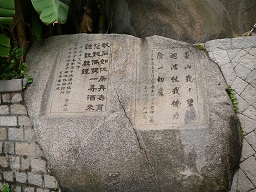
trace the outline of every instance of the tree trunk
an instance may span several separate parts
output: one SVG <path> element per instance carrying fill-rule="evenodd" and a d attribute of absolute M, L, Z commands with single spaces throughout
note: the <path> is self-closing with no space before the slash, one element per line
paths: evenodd
<path fill-rule="evenodd" d="M 16 29 L 17 38 L 20 49 L 21 48 L 25 50 L 26 48 L 26 39 L 24 27 L 24 22 L 23 11 L 23 7 L 21 1 L 22 0 L 15 0 L 15 21 L 14 21 Z"/>

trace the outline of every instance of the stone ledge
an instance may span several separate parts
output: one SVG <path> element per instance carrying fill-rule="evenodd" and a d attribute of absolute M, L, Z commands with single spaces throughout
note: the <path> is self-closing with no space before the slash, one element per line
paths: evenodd
<path fill-rule="evenodd" d="M 14 79 L 12 80 L 0 80 L 0 93 L 9 92 L 11 92 L 22 91 L 22 87 L 23 81 L 22 79 Z"/>

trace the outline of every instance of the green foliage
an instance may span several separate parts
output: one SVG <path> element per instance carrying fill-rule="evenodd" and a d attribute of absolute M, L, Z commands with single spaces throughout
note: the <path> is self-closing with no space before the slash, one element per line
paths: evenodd
<path fill-rule="evenodd" d="M 236 97 L 235 94 L 234 90 L 232 89 L 230 85 L 228 85 L 228 90 L 227 91 L 228 93 L 234 108 L 234 110 L 237 114 L 238 110 L 238 102 Z"/>
<path fill-rule="evenodd" d="M 242 127 L 240 127 L 240 131 L 242 142 L 244 139 L 244 132 Z"/>
<path fill-rule="evenodd" d="M 5 192 L 11 192 L 11 190 L 8 184 L 6 183 L 4 183 L 3 186 L 2 191 Z"/>
<path fill-rule="evenodd" d="M 12 24 L 13 22 L 13 17 L 15 13 L 15 9 L 14 0 L 0 0 L 0 25 L 5 25 Z"/>
<path fill-rule="evenodd" d="M 40 24 L 38 23 L 33 23 L 32 26 L 32 32 L 38 42 L 39 41 L 42 39 L 42 28 Z"/>
<path fill-rule="evenodd" d="M 7 80 L 13 79 L 16 78 L 27 78 L 30 82 L 32 78 L 27 75 L 27 69 L 26 71 L 27 64 L 24 62 L 21 63 L 20 60 L 22 56 L 24 51 L 16 45 L 12 48 L 12 49 L 9 56 L 7 57 L 0 57 L 0 79 Z"/>
<path fill-rule="evenodd" d="M 9 56 L 10 48 L 10 38 L 4 35 L 5 34 L 0 34 L 0 57 L 5 57 Z"/>
<path fill-rule="evenodd" d="M 67 19 L 67 15 L 69 7 L 69 6 L 65 4 L 59 0 L 31 0 L 34 7 L 38 14 L 40 14 L 40 19 L 47 25 L 54 23 L 65 23 Z"/>
<path fill-rule="evenodd" d="M 205 49 L 204 45 L 200 44 L 196 44 L 195 46 L 202 51 L 206 51 L 206 47 Z"/>
<path fill-rule="evenodd" d="M 0 0 L 0 24 L 1 26 L 6 25 L 12 24 L 13 22 L 13 17 L 15 14 L 15 9 L 14 0 Z M 10 48 L 10 38 L 8 37 L 4 34 L 0 34 L 0 57 L 5 57 L 9 56 Z"/>

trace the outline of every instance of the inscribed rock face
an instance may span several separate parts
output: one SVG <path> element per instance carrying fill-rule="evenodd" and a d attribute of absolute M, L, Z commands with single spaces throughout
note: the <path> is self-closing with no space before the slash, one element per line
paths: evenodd
<path fill-rule="evenodd" d="M 78 34 L 74 35 L 52 37 L 45 40 L 43 44 L 34 46 L 28 56 L 29 72 L 36 79 L 26 92 L 27 106 L 40 142 L 50 164 L 53 172 L 64 191 L 190 191 L 224 191 L 229 187 L 234 170 L 239 160 L 240 148 L 239 131 L 239 125 L 228 96 L 225 90 L 227 86 L 217 65 L 209 60 L 207 56 L 189 44 L 157 36 L 141 39 L 125 35 L 94 35 Z"/>

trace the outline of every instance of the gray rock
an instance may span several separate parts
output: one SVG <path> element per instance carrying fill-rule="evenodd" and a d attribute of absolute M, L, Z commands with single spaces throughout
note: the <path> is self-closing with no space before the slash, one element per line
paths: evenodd
<path fill-rule="evenodd" d="M 234 89 L 234 90 L 237 94 L 241 95 L 241 94 L 247 86 L 248 84 L 247 82 L 238 77 L 237 77 L 232 84 L 232 89 Z"/>
<path fill-rule="evenodd" d="M 238 112 L 241 113 L 245 111 L 250 105 L 241 97 L 237 94 L 236 93 L 236 97 L 238 102 Z M 241 119 L 240 120 L 241 122 Z"/>
<path fill-rule="evenodd" d="M 248 78 L 247 82 L 253 81 L 253 77 L 252 76 L 248 77 L 249 73 L 250 74 L 254 75 L 253 74 L 250 69 L 247 68 L 242 65 L 238 64 L 235 68 L 235 73 L 236 71 L 237 76 L 244 80 L 246 80 L 246 78 Z"/>
<path fill-rule="evenodd" d="M 254 185 L 255 187 L 256 183 L 256 162 L 254 157 L 250 157 L 250 158 L 244 161 L 240 164 L 241 169 L 248 174 L 247 175 L 247 176 L 249 179 Z"/>
<path fill-rule="evenodd" d="M 155 0 L 142 0 L 138 1 L 130 0 L 112 0 L 109 7 L 108 16 L 111 21 L 113 33 L 130 34 L 139 37 L 145 37 L 154 35 L 158 35 L 174 39 L 193 43 L 202 42 L 213 39 L 233 36 L 233 28 L 228 14 L 224 6 L 217 0 L 198 0 L 192 1 L 182 0 L 178 1 L 166 0 L 159 1 Z"/>
<path fill-rule="evenodd" d="M 251 104 L 255 103 L 256 99 L 256 89 L 250 85 L 248 85 L 243 92 L 242 91 L 241 97 L 246 100 L 249 104 Z"/>
<path fill-rule="evenodd" d="M 233 68 L 232 64 L 230 63 L 227 64 L 222 66 L 221 65 L 221 70 L 225 78 L 228 85 L 231 85 L 233 83 L 236 78 L 236 74 L 234 69 Z"/>
<path fill-rule="evenodd" d="M 256 90 L 256 67 L 250 74 L 247 78 L 247 80 Z"/>
<path fill-rule="evenodd" d="M 190 191 L 201 192 L 225 191 L 231 186 L 232 176 L 239 163 L 241 146 L 239 132 L 239 124 L 226 91 L 227 85 L 217 65 L 208 59 L 205 53 L 199 51 L 189 44 L 157 36 L 141 39 L 125 35 L 95 35 L 77 34 L 66 36 L 56 36 L 45 40 L 41 43 L 33 46 L 27 58 L 29 66 L 29 74 L 36 77 L 33 83 L 26 89 L 25 98 L 29 113 L 40 143 L 44 150 L 52 171 L 63 191 L 81 192 L 92 191 L 106 191 L 139 192 L 172 191 L 181 192 Z"/>
<path fill-rule="evenodd" d="M 245 136 L 245 138 L 254 150 L 256 151 L 256 128 L 254 131 Z"/>
<path fill-rule="evenodd" d="M 241 160 L 244 160 L 248 158 L 249 157 L 253 156 L 255 153 L 255 152 L 252 148 L 248 143 L 247 140 L 244 139 L 243 141 L 243 145 L 242 152 Z"/>
<path fill-rule="evenodd" d="M 0 92 L 8 92 L 21 91 L 22 89 L 22 79 L 14 79 L 12 80 L 0 80 Z"/>
<path fill-rule="evenodd" d="M 252 183 L 244 173 L 242 169 L 239 169 L 238 182 L 238 186 L 236 191 L 234 192 L 240 192 L 251 191 L 254 187 L 254 185 Z"/>
<path fill-rule="evenodd" d="M 236 33 L 238 34 L 242 34 L 246 32 L 247 31 L 251 30 L 252 26 L 255 24 L 256 10 L 256 4 L 255 0 L 245 0 L 247 1 L 241 0 L 220 0 L 221 4 L 222 2 L 223 4 L 227 10 L 230 16 Z"/>

